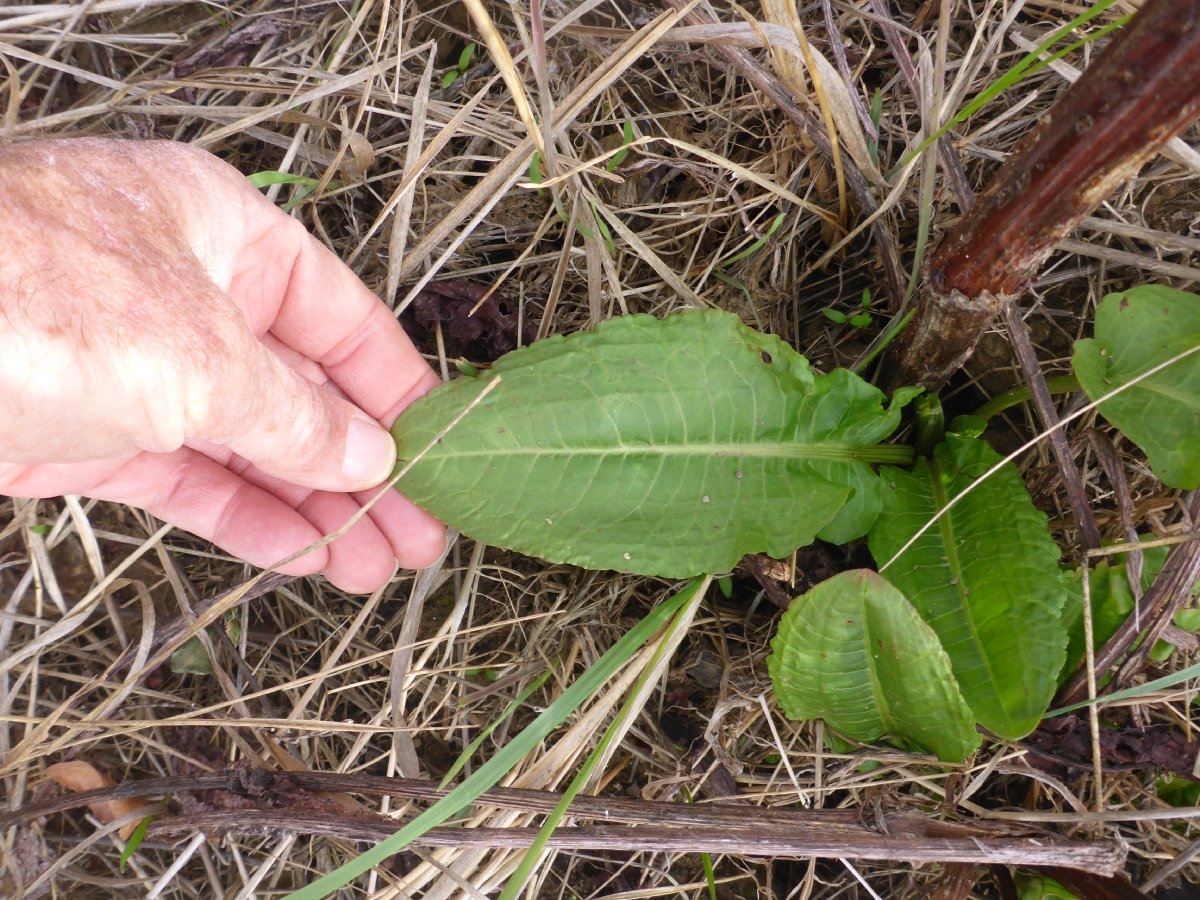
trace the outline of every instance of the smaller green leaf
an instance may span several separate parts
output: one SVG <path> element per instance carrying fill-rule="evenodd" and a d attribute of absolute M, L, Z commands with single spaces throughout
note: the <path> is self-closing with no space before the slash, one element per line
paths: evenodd
<path fill-rule="evenodd" d="M 1090 571 L 1089 589 L 1093 614 L 1094 648 L 1099 649 L 1112 636 L 1134 609 L 1134 596 L 1129 584 L 1127 563 L 1102 560 Z M 1082 662 L 1084 655 L 1083 612 L 1083 597 L 1080 568 L 1065 571 L 1067 590 L 1067 601 L 1063 609 L 1062 626 L 1069 636 L 1066 662 L 1059 680 L 1064 683 Z M 1143 551 L 1141 586 L 1143 591 L 1148 590 L 1166 559 L 1168 547 L 1153 547 Z"/>
<path fill-rule="evenodd" d="M 955 417 L 948 426 L 948 431 L 960 437 L 967 438 L 980 438 L 987 429 L 987 419 L 977 415 L 963 414 Z"/>
<path fill-rule="evenodd" d="M 1172 620 L 1175 627 L 1185 632 L 1193 634 L 1200 630 L 1200 609 L 1191 608 L 1178 610 Z M 1150 659 L 1155 662 L 1160 663 L 1167 661 L 1177 648 L 1168 641 L 1160 640 L 1153 647 L 1150 654 Z"/>
<path fill-rule="evenodd" d="M 318 179 L 275 170 L 267 170 L 249 174 L 246 179 L 255 187 L 259 189 L 278 184 L 290 184 L 306 186 L 313 190 L 320 183 Z"/>
<path fill-rule="evenodd" d="M 154 820 L 155 816 L 147 816 L 141 819 L 127 841 L 119 859 L 119 871 L 123 874 L 128 861 L 137 850 L 146 836 L 149 824 Z"/>
<path fill-rule="evenodd" d="M 846 324 L 849 318 L 843 313 L 832 308 L 824 308 L 822 311 L 823 315 L 829 320 L 837 324 Z"/>
<path fill-rule="evenodd" d="M 840 573 L 794 600 L 782 619 L 766 663 L 782 710 L 793 719 L 822 718 L 833 728 L 854 739 L 868 741 L 887 736 L 904 745 L 922 748 L 947 761 L 961 761 L 980 745 L 972 712 L 959 693 L 950 663 L 937 638 L 902 593 L 873 571 L 863 569 Z"/>
<path fill-rule="evenodd" d="M 212 674 L 212 662 L 199 637 L 192 637 L 177 649 L 170 657 L 170 666 L 173 673 L 180 674 L 207 675 Z"/>
<path fill-rule="evenodd" d="M 177 674 L 210 675 L 213 670 L 213 663 L 199 637 L 199 635 L 188 640 L 173 653 L 170 659 L 171 670 Z M 223 626 L 226 635 L 234 645 L 240 640 L 241 630 L 240 620 L 236 612 L 231 610 L 224 617 Z"/>
<path fill-rule="evenodd" d="M 1194 352 L 1200 345 L 1200 296 L 1160 285 L 1146 285 L 1104 297 L 1096 313 L 1095 339 L 1076 342 L 1071 363 L 1087 396 L 1098 403 L 1099 411 L 1145 452 L 1156 475 L 1168 486 L 1190 490 L 1200 487 L 1200 353 Z M 1113 390 L 1134 381 L 1153 368 L 1187 352 L 1187 356 L 1105 400 Z"/>
<path fill-rule="evenodd" d="M 1192 807 L 1200 803 L 1200 784 L 1190 779 L 1174 775 L 1158 778 L 1156 785 L 1156 792 L 1158 799 L 1172 807 Z"/>
<path fill-rule="evenodd" d="M 1178 610 L 1173 619 L 1174 625 L 1182 630 L 1190 633 L 1194 633 L 1200 630 L 1200 609 L 1192 608 Z"/>
<path fill-rule="evenodd" d="M 1048 876 L 1019 873 L 1016 878 L 1019 900 L 1079 900 L 1078 896 Z"/>
<path fill-rule="evenodd" d="M 1094 646 L 1097 650 L 1113 635 L 1133 609 L 1134 599 L 1128 583 L 1124 564 L 1112 565 L 1106 561 L 1101 561 L 1090 571 L 1089 591 L 1092 605 Z M 1065 573 L 1067 593 L 1062 616 L 1062 627 L 1068 635 L 1066 660 L 1059 681 L 1065 683 L 1084 658 L 1083 597 L 1080 569 L 1076 568 Z"/>
<path fill-rule="evenodd" d="M 460 71 L 452 69 L 444 73 L 441 79 L 440 86 L 444 90 L 450 87 L 460 76 Z"/>
<path fill-rule="evenodd" d="M 850 316 L 848 320 L 849 324 L 857 328 L 863 328 L 869 326 L 872 321 L 872 314 L 868 312 L 859 312 Z"/>
<path fill-rule="evenodd" d="M 477 48 L 476 43 L 472 42 L 466 45 L 459 57 L 457 66 L 459 73 L 465 73 L 470 66 Z"/>
<path fill-rule="evenodd" d="M 1016 467 L 1005 463 L 984 481 L 976 481 L 1001 458 L 984 442 L 951 434 L 934 449 L 933 459 L 919 459 L 912 470 L 882 469 L 883 508 L 869 535 L 869 548 L 888 579 L 900 589 L 940 637 L 963 694 L 981 724 L 1001 737 L 1019 739 L 1036 727 L 1054 691 L 1064 659 L 1066 637 L 1059 625 L 1067 593 L 1059 566 L 1059 549 L 1047 531 L 1046 516 L 1034 506 Z M 909 544 L 910 539 L 932 521 L 932 526 Z"/>
<path fill-rule="evenodd" d="M 859 744 L 851 741 L 843 737 L 831 728 L 827 727 L 824 730 L 824 746 L 829 753 L 841 755 L 849 755 L 854 753 L 860 748 Z"/>
<path fill-rule="evenodd" d="M 919 456 L 932 456 L 935 447 L 944 440 L 946 430 L 944 410 L 938 396 L 932 393 L 926 393 L 918 398 L 914 405 L 914 421 L 916 434 L 915 448 Z"/>

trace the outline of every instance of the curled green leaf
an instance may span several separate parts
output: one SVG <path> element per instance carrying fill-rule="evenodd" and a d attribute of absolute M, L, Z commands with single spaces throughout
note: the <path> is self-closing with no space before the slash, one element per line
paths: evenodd
<path fill-rule="evenodd" d="M 874 740 L 885 736 L 904 745 L 927 750 L 948 761 L 960 761 L 978 747 L 980 739 L 974 727 L 974 716 L 958 690 L 948 658 L 935 635 L 902 593 L 873 571 L 863 569 L 837 574 L 794 600 L 782 618 L 766 664 L 781 707 L 791 719 L 821 718 L 842 734 L 860 740 Z"/>

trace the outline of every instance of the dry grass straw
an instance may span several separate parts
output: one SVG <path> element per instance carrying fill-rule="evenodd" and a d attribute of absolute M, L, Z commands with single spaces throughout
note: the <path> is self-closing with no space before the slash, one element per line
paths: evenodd
<path fill-rule="evenodd" d="M 493 287 L 538 321 L 540 335 L 574 331 L 614 314 L 719 306 L 788 339 L 822 367 L 852 363 L 870 337 L 826 321 L 821 310 L 853 308 L 864 287 L 883 290 L 872 239 L 843 178 L 852 165 L 872 184 L 880 221 L 910 267 L 922 204 L 937 231 L 959 216 L 952 182 L 918 160 L 891 174 L 887 169 L 1075 8 L 1061 3 L 893 4 L 691 3 L 546 1 L 540 19 L 526 5 L 368 0 L 351 5 L 100 0 L 0 7 L 0 139 L 91 133 L 195 141 L 249 172 L 279 169 L 318 180 L 316 193 L 298 199 L 293 185 L 270 189 L 399 310 L 430 280 L 454 277 Z M 366 598 L 343 596 L 318 579 L 298 581 L 220 612 L 233 640 L 201 631 L 217 663 L 211 677 L 145 671 L 155 629 L 249 578 L 242 564 L 135 511 L 73 498 L 7 502 L 0 561 L 0 776 L 8 809 L 46 797 L 45 765 L 84 757 L 118 780 L 209 771 L 242 759 L 287 768 L 433 778 L 541 672 L 552 674 L 531 705 L 543 707 L 670 588 L 656 582 L 555 567 L 459 540 L 441 564 Z M 1102 823 L 1085 810 L 1163 810 L 1145 773 L 1051 776 L 1030 767 L 1020 746 L 992 741 L 967 768 L 945 768 L 885 748 L 829 753 L 820 724 L 786 722 L 773 707 L 762 664 L 774 618 L 740 578 L 732 604 L 713 597 L 664 679 L 607 764 L 596 790 L 661 800 L 699 799 L 724 776 L 748 805 L 942 808 L 965 814 L 1019 806 L 1077 836 L 1117 834 L 1131 841 L 1135 881 L 1188 848 L 1196 833 L 1149 816 Z M 121 874 L 116 832 L 73 814 L 0 834 L 0 885 L 89 896 L 255 897 L 278 894 L 335 868 L 356 852 L 346 842 L 248 830 L 222 840 L 146 841 Z M 1082 227 L 1037 283 L 1028 322 L 1045 366 L 1059 368 L 1100 295 L 1146 275 L 1195 282 L 1198 154 L 1181 140 Z M 940 873 L 897 865 L 754 859 L 714 859 L 718 897 L 930 897 Z M 545 897 L 708 896 L 696 857 L 556 852 L 541 865 L 536 894 Z M 1092 53 L 1086 50 L 1028 78 L 953 133 L 950 150 L 963 163 L 962 184 L 974 190 Z M 414 852 L 357 887 L 381 896 L 478 897 L 500 885 L 519 854 L 446 849 Z M 510 777 L 510 784 L 547 789 L 566 784 L 639 670 L 638 662 Z M 726 45 L 745 49 L 771 80 L 817 118 L 846 156 L 831 167 L 787 118 L 715 52 Z M 1124 457 L 1137 528 L 1165 535 L 1180 530 L 1179 507 L 1133 458 Z M 989 335 L 956 395 L 966 407 L 1018 381 L 1003 332 Z M 1035 449 L 1024 468 L 1070 547 L 1074 531 L 1048 457 Z M 1189 694 L 1147 698 L 1132 714 L 1192 731 Z M 1082 439 L 1071 442 L 1092 496 L 1104 504 L 1112 491 Z M 464 812 L 465 825 L 498 827 L 537 819 L 482 807 Z M 462 79 L 440 86 L 467 41 L 486 42 Z M 876 87 L 883 93 L 878 167 L 870 161 L 875 127 L 865 111 Z M 528 708 L 500 724 L 481 752 L 504 743 L 532 714 Z M 1035 432 L 1017 412 L 998 436 L 1015 446 Z M 783 225 L 758 253 L 733 261 L 783 213 Z M 628 122 L 635 140 L 621 166 L 609 171 Z M 883 36 L 890 25 L 908 57 L 900 67 Z M 685 10 L 702 11 L 715 24 L 683 26 Z M 1200 869 L 1187 864 L 1170 877 L 1200 883 Z M 996 896 L 986 875 L 969 896 Z M 544 170 L 529 183 L 535 149 Z M 340 809 L 366 803 L 339 794 Z M 1120 521 L 1098 520 L 1120 538 Z"/>

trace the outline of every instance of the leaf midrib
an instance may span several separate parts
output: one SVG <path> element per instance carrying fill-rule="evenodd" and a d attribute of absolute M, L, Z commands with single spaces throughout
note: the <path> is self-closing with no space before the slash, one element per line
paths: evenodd
<path fill-rule="evenodd" d="M 964 592 L 967 588 L 963 564 L 960 557 L 952 519 L 956 511 L 950 510 L 939 517 L 939 527 L 946 552 L 947 565 L 951 572 L 952 583 L 948 585 L 957 595 L 960 610 L 967 623 L 977 655 L 982 661 L 987 674 L 987 683 L 992 690 L 993 701 L 1006 716 L 1010 713 L 999 700 L 996 689 L 997 681 L 991 658 L 980 636 L 976 621 Z M 930 478 L 936 511 L 944 510 L 949 501 L 945 489 L 941 468 L 936 459 L 929 459 Z"/>
<path fill-rule="evenodd" d="M 429 451 L 428 456 L 462 458 L 497 457 L 659 456 L 715 456 L 828 460 L 840 461 L 847 460 L 875 463 L 894 463 L 907 461 L 912 451 L 906 446 L 881 445 L 866 447 L 851 447 L 847 445 L 779 443 L 705 443 L 701 444 L 634 445 L 616 444 L 593 447 L 579 447 L 547 446 L 463 449 L 457 448 L 440 450 L 436 447 Z"/>

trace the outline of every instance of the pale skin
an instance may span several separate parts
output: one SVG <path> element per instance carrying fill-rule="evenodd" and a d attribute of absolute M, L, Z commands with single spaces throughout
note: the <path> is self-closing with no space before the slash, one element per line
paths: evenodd
<path fill-rule="evenodd" d="M 179 143 L 70 139 L 0 145 L 0 494 L 41 499 L 70 493 L 130 504 L 211 541 L 235 556 L 267 568 L 341 528 L 375 496 L 395 465 L 395 450 L 386 429 L 406 406 L 439 382 L 386 306 L 335 256 L 216 157 Z M 366 593 L 385 585 L 397 568 L 429 565 L 443 549 L 443 526 L 394 491 L 387 491 L 344 536 L 277 569 L 295 575 L 322 573 L 341 590 Z"/>

